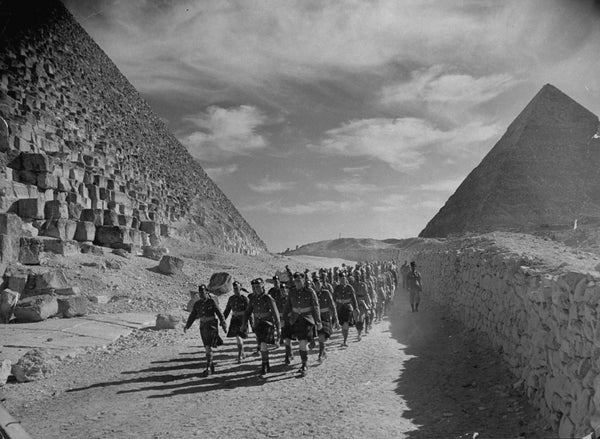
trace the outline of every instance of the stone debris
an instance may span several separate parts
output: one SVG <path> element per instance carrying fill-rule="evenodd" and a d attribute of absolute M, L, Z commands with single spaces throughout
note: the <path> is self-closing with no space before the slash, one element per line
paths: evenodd
<path fill-rule="evenodd" d="M 168 254 L 168 249 L 161 247 L 144 246 L 143 248 L 142 246 L 143 256 L 145 257 L 153 260 L 160 261 L 163 256 Z"/>
<path fill-rule="evenodd" d="M 20 358 L 16 364 L 12 365 L 11 371 L 19 383 L 20 382 L 28 382 L 43 379 L 55 372 L 57 369 L 59 362 L 58 358 L 50 353 L 48 350 L 41 348 L 37 348 L 29 351 Z"/>
<path fill-rule="evenodd" d="M 232 291 L 232 285 L 233 281 L 232 277 L 229 273 L 225 272 L 221 272 L 212 274 L 209 282 L 208 289 L 211 293 L 218 295 L 227 294 Z"/>
<path fill-rule="evenodd" d="M 40 295 L 28 297 L 19 301 L 13 311 L 16 319 L 21 322 L 35 322 L 45 320 L 50 317 L 55 316 L 58 312 L 58 302 L 56 297 L 47 294 L 43 295 Z"/>
<path fill-rule="evenodd" d="M 12 317 L 15 308 L 18 302 L 20 296 L 19 292 L 16 292 L 9 289 L 4 289 L 0 294 L 0 323 L 8 323 Z"/>
<path fill-rule="evenodd" d="M 161 273 L 169 275 L 178 274 L 182 272 L 184 261 L 180 258 L 174 256 L 164 255 L 160 260 L 158 268 Z"/>
<path fill-rule="evenodd" d="M 159 330 L 168 329 L 176 329 L 179 324 L 180 324 L 182 319 L 180 315 L 170 313 L 168 314 L 157 314 L 156 320 L 155 329 Z"/>
<path fill-rule="evenodd" d="M 69 296 L 67 297 L 63 297 L 57 298 L 58 306 L 58 313 L 64 318 L 69 318 L 86 315 L 88 312 L 88 304 L 89 302 L 87 298 L 82 296 Z"/>
<path fill-rule="evenodd" d="M 0 387 L 4 386 L 6 383 L 8 379 L 11 374 L 12 364 L 11 360 L 7 359 L 4 359 L 0 364 Z"/>

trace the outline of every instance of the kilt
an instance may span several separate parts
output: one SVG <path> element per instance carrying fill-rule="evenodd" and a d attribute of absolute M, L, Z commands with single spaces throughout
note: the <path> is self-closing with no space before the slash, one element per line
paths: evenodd
<path fill-rule="evenodd" d="M 274 325 L 272 322 L 265 320 L 260 320 L 255 324 L 254 330 L 258 343 L 275 344 L 275 330 Z"/>
<path fill-rule="evenodd" d="M 228 331 L 226 336 L 230 338 L 239 336 L 243 339 L 246 339 L 248 335 L 248 326 L 247 322 L 242 328 L 243 318 L 244 317 L 232 316 L 228 330 Z"/>
<path fill-rule="evenodd" d="M 330 318 L 326 320 L 324 319 L 322 314 L 321 318 L 322 320 L 322 328 L 318 331 L 318 335 L 322 335 L 326 338 L 324 339 L 329 339 L 333 331 L 332 330 L 332 326 Z"/>
<path fill-rule="evenodd" d="M 285 322 L 281 330 L 281 341 L 282 341 L 287 338 L 287 339 L 294 340 L 296 339 L 293 328 L 293 326 L 286 322 Z"/>
<path fill-rule="evenodd" d="M 293 332 L 298 340 L 312 340 L 314 337 L 314 325 L 309 321 L 305 317 L 299 316 L 296 321 L 293 325 Z"/>
<path fill-rule="evenodd" d="M 218 333 L 218 326 L 215 320 L 212 322 L 207 322 L 200 325 L 200 333 L 203 344 L 206 347 L 217 347 L 223 345 L 223 341 Z"/>
<path fill-rule="evenodd" d="M 347 303 L 348 304 L 341 304 L 338 308 L 338 316 L 340 325 L 343 325 L 345 323 L 349 323 L 349 325 L 353 325 L 354 321 L 353 316 L 353 308 L 351 304 Z"/>

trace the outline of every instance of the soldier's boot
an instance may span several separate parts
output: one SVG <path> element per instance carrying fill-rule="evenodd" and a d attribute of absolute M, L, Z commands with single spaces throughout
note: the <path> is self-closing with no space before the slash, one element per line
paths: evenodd
<path fill-rule="evenodd" d="M 324 343 L 320 341 L 319 342 L 319 352 L 318 361 L 320 362 L 326 358 L 325 347 Z"/>
<path fill-rule="evenodd" d="M 293 359 L 292 349 L 291 345 L 286 345 L 285 348 L 285 355 L 284 364 L 286 365 L 290 365 Z"/>
<path fill-rule="evenodd" d="M 301 366 L 299 371 L 301 376 L 305 376 L 307 371 L 307 366 L 308 352 L 306 351 L 302 351 L 301 349 L 300 353 L 301 361 L 302 361 Z"/>
<path fill-rule="evenodd" d="M 260 375 L 266 375 L 267 371 L 267 363 L 264 361 L 263 360 L 261 367 Z"/>

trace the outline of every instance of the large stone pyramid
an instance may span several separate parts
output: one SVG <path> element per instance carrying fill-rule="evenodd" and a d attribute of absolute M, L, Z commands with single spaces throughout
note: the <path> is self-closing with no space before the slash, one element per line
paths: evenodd
<path fill-rule="evenodd" d="M 440 237 L 468 232 L 481 233 L 499 230 L 529 232 L 553 226 L 572 226 L 575 220 L 585 217 L 600 218 L 600 140 L 597 135 L 599 126 L 598 117 L 577 103 L 552 85 L 546 84 L 508 128 L 505 134 L 480 163 L 467 177 L 420 234 L 419 237 Z"/>
<path fill-rule="evenodd" d="M 173 231 L 232 252 L 251 254 L 266 251 L 266 246 L 217 186 L 170 132 L 113 63 L 58 0 L 0 0 L 0 214 L 0 223 L 10 221 L 15 235 L 14 218 L 5 213 L 16 213 L 25 224 L 20 229 L 64 242 L 92 242 L 97 245 L 129 249 L 154 244 Z M 57 245 L 24 240 L 23 245 L 38 248 Z M 0 238 L 9 232 L 8 227 L 0 225 Z"/>

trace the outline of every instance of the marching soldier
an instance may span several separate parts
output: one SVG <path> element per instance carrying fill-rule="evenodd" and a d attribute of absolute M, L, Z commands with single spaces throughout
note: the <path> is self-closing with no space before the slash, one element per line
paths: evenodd
<path fill-rule="evenodd" d="M 204 374 L 208 376 L 215 372 L 215 368 L 212 356 L 212 349 L 223 344 L 223 341 L 219 335 L 218 330 L 217 319 L 218 319 L 224 332 L 228 332 L 224 317 L 218 305 L 208 290 L 205 284 L 199 285 L 199 298 L 194 304 L 184 329 L 184 334 L 190 328 L 196 319 L 200 319 L 200 332 L 202 341 L 205 348 L 206 356 L 206 367 Z"/>
<path fill-rule="evenodd" d="M 229 316 L 230 312 L 232 314 L 227 335 L 230 339 L 235 336 L 238 350 L 237 360 L 238 364 L 245 358 L 243 340 L 247 338 L 248 334 L 248 324 L 244 324 L 244 314 L 249 305 L 249 299 L 245 296 L 241 294 L 241 284 L 237 281 L 233 281 L 233 290 L 234 294 L 228 300 L 224 313 L 225 320 Z"/>
<path fill-rule="evenodd" d="M 264 286 L 264 282 L 262 278 L 257 278 L 251 281 L 253 293 L 244 316 L 244 325 L 253 315 L 254 321 L 254 325 L 253 329 L 256 335 L 260 350 L 262 361 L 260 374 L 263 376 L 270 372 L 270 367 L 268 349 L 268 344 L 276 344 L 276 340 L 279 340 L 280 334 L 280 324 L 279 313 L 275 302 L 273 298 L 265 292 Z"/>
<path fill-rule="evenodd" d="M 319 302 L 322 327 L 318 332 L 319 348 L 319 354 L 318 361 L 320 362 L 327 357 L 327 352 L 325 346 L 326 340 L 328 340 L 331 336 L 333 328 L 339 326 L 336 304 L 331 293 L 327 287 L 318 278 L 313 280 L 316 288 L 317 288 L 317 295 Z"/>
<path fill-rule="evenodd" d="M 338 272 L 338 278 L 340 283 L 335 287 L 334 296 L 337 306 L 337 312 L 339 320 L 339 323 L 342 327 L 342 332 L 343 338 L 342 347 L 346 347 L 349 331 L 349 327 L 354 321 L 354 317 L 358 309 L 358 305 L 355 292 L 352 286 L 348 284 L 346 274 L 343 272 Z"/>

